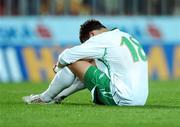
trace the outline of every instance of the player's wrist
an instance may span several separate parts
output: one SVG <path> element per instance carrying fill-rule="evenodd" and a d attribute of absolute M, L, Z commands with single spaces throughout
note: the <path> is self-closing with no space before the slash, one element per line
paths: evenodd
<path fill-rule="evenodd" d="M 58 61 L 54 66 L 53 69 L 54 73 L 56 73 L 62 69 L 63 68 L 63 64 L 62 66 Z"/>

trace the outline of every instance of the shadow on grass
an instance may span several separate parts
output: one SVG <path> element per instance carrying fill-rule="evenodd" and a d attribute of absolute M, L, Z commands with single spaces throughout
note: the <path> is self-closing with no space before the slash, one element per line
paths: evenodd
<path fill-rule="evenodd" d="M 180 109 L 180 106 L 175 105 L 177 106 L 171 105 L 146 105 L 141 108 L 145 108 L 149 109 L 147 108 L 152 109 Z"/>
<path fill-rule="evenodd" d="M 77 106 L 93 107 L 102 107 L 117 108 L 127 108 L 132 109 L 130 108 L 145 109 L 180 109 L 180 106 L 168 105 L 155 105 L 151 104 L 153 105 L 149 104 L 144 106 L 112 106 L 102 105 L 98 105 L 90 103 L 79 103 L 67 102 L 63 102 L 62 105 Z"/>
<path fill-rule="evenodd" d="M 166 110 L 171 109 L 180 109 L 180 106 L 176 105 L 164 105 L 152 104 L 148 104 L 144 106 L 115 106 L 99 105 L 91 103 L 83 103 L 67 102 L 63 102 L 60 104 L 48 104 L 51 105 L 58 105 L 71 106 L 75 106 L 79 107 L 77 106 L 86 107 L 91 107 L 106 108 L 104 107 L 112 108 L 127 109 L 125 108 L 130 109 L 168 109 Z M 2 106 L 5 105 L 3 106 L 12 105 L 29 105 L 27 104 L 26 104 L 22 101 L 17 101 L 13 102 L 9 101 L 0 101 L 0 105 Z M 34 105 L 38 105 L 36 104 L 31 104 Z M 43 105 L 42 103 L 41 105 Z M 45 105 L 47 105 L 46 103 Z"/>
<path fill-rule="evenodd" d="M 81 103 L 67 102 L 62 102 L 61 105 L 65 105 L 69 106 L 67 105 L 72 106 L 85 106 L 88 107 L 86 106 L 91 107 L 95 106 L 95 104 L 89 103 Z"/>

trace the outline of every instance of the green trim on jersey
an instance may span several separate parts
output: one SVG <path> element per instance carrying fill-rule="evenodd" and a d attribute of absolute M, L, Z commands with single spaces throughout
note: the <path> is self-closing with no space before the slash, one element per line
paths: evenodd
<path fill-rule="evenodd" d="M 110 78 L 110 66 L 106 59 L 105 58 L 105 57 L 107 53 L 107 48 L 105 48 L 104 53 L 102 57 L 102 59 L 97 59 L 100 61 L 107 67 L 108 71 L 108 75 Z"/>
<path fill-rule="evenodd" d="M 94 94 L 93 92 L 94 98 L 93 102 L 97 104 L 108 105 L 116 105 L 113 99 L 110 89 L 110 80 L 106 74 L 98 69 L 98 68 L 94 66 L 90 66 L 86 72 L 84 78 L 84 83 L 87 89 L 88 88 L 91 92 L 94 88 Z"/>

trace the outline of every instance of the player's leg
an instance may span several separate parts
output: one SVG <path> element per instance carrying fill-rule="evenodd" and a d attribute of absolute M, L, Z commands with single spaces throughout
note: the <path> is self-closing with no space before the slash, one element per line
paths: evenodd
<path fill-rule="evenodd" d="M 92 64 L 91 63 L 86 61 L 81 60 L 79 61 L 78 61 L 69 65 L 68 66 L 69 69 L 82 81 L 83 81 L 84 76 L 87 70 L 91 65 L 92 67 Z"/>
<path fill-rule="evenodd" d="M 55 103 L 59 103 L 65 98 L 72 94 L 85 88 L 85 87 L 84 83 L 80 80 L 79 79 L 76 75 L 76 78 L 71 86 L 65 89 L 61 92 L 53 99 L 55 102 Z M 87 61 L 87 62 L 92 64 L 92 65 L 96 66 L 95 63 L 95 61 L 93 60 L 85 60 L 83 61 Z"/>
<path fill-rule="evenodd" d="M 75 79 L 75 75 L 68 69 L 70 68 L 65 67 L 64 68 L 57 72 L 55 76 L 51 82 L 47 90 L 41 94 L 37 95 L 29 96 L 24 97 L 23 100 L 27 103 L 34 103 L 49 102 L 57 95 L 66 88 L 70 86 L 71 86 Z"/>
<path fill-rule="evenodd" d="M 80 79 L 76 77 L 76 78 L 71 86 L 65 89 L 61 92 L 53 99 L 55 102 L 55 103 L 59 103 L 67 97 L 74 93 L 79 91 L 85 89 L 85 87 L 83 83 L 81 82 L 83 81 L 78 80 Z"/>
<path fill-rule="evenodd" d="M 66 88 L 70 86 L 71 86 L 75 79 L 75 75 L 68 69 L 70 68 L 65 67 L 64 68 L 57 72 L 54 78 L 51 82 L 47 90 L 41 94 L 41 96 L 45 101 L 49 101 L 53 99 L 56 96 L 62 91 Z"/>
<path fill-rule="evenodd" d="M 92 93 L 94 97 L 93 96 L 93 101 L 98 104 L 113 105 L 115 105 L 115 103 L 112 97 L 110 89 L 110 80 L 106 74 L 98 69 L 98 68 L 94 66 L 90 63 L 82 60 L 83 61 L 78 61 L 68 66 L 72 72 L 84 82 L 86 88 L 88 88 Z"/>

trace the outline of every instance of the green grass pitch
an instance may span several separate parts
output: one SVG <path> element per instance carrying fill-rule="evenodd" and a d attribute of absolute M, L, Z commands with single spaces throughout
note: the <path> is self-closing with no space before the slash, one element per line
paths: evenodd
<path fill-rule="evenodd" d="M 95 105 L 91 102 L 90 93 L 86 90 L 79 92 L 64 100 L 63 104 L 57 105 L 27 105 L 22 102 L 22 96 L 31 94 L 32 93 L 37 93 L 41 92 L 47 88 L 47 83 L 28 83 L 26 82 L 22 83 L 18 83 L 0 84 L 0 127 L 129 127 L 127 126 L 136 127 L 180 127 L 180 81 L 150 81 L 149 91 L 149 95 L 148 100 L 146 106 L 142 107 L 128 107 L 106 106 L 101 106 Z"/>

